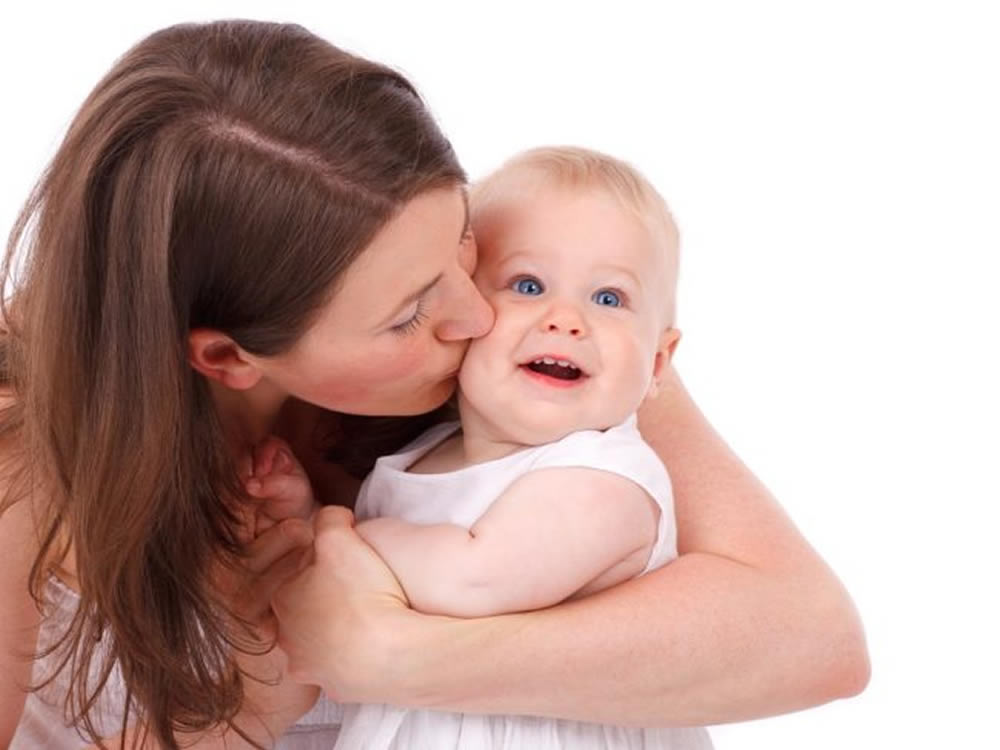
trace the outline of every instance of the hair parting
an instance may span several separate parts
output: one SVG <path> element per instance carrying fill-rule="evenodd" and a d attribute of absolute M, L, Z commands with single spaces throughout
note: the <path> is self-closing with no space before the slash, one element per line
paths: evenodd
<path fill-rule="evenodd" d="M 233 724 L 243 700 L 243 680 L 232 650 L 267 650 L 270 644 L 255 643 L 230 607 L 224 583 L 240 565 L 239 515 L 242 496 L 232 445 L 207 384 L 187 363 L 187 334 L 200 327 L 219 329 L 256 356 L 278 355 L 293 345 L 335 289 L 339 278 L 380 229 L 407 201 L 424 190 L 465 181 L 452 149 L 409 82 L 393 70 L 342 51 L 297 26 L 238 21 L 170 27 L 147 37 L 122 57 L 85 101 L 13 228 L 4 259 L 0 381 L 12 398 L 0 416 L 0 438 L 9 457 L 1 468 L 12 480 L 0 510 L 27 498 L 35 515 L 40 546 L 29 584 L 39 606 L 50 574 L 71 548 L 79 571 L 80 607 L 62 638 L 46 648 L 73 677 L 65 712 L 93 740 L 101 739 L 93 718 L 99 696 L 117 669 L 126 686 L 126 721 L 141 720 L 150 737 L 169 749 L 179 747 L 174 734 Z"/>

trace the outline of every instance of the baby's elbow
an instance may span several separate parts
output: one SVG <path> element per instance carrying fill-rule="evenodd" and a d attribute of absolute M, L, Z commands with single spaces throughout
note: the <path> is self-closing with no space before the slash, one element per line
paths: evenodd
<path fill-rule="evenodd" d="M 856 696 L 865 690 L 871 678 L 871 664 L 863 627 L 855 609 L 845 593 L 841 591 L 840 606 L 827 611 L 822 623 L 817 623 L 822 629 L 814 632 L 824 633 L 822 637 L 814 638 L 814 647 L 818 651 L 816 660 L 811 662 L 821 667 L 814 674 L 815 704 Z"/>
<path fill-rule="evenodd" d="M 496 588 L 486 581 L 469 576 L 459 576 L 447 581 L 439 580 L 425 590 L 410 596 L 410 603 L 413 608 L 425 614 L 440 615 L 465 618 L 483 617 L 501 613 L 503 609 L 496 595 Z"/>
<path fill-rule="evenodd" d="M 858 622 L 849 632 L 843 633 L 835 647 L 835 654 L 832 666 L 829 672 L 827 688 L 829 692 L 829 699 L 833 700 L 853 697 L 864 691 L 871 679 L 871 663 L 865 637 L 861 626 Z"/>

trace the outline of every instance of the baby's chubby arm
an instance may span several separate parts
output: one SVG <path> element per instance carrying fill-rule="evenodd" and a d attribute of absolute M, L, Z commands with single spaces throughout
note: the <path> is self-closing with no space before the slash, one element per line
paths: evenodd
<path fill-rule="evenodd" d="M 614 567 L 614 577 L 600 582 L 608 586 L 642 571 L 656 535 L 660 510 L 641 487 L 620 475 L 591 468 L 563 467 L 540 469 L 525 474 L 506 489 L 470 529 L 451 524 L 419 525 L 393 518 L 378 518 L 358 524 L 357 531 L 393 569 L 413 608 L 426 613 L 465 617 L 476 617 L 542 608 L 566 599 Z"/>

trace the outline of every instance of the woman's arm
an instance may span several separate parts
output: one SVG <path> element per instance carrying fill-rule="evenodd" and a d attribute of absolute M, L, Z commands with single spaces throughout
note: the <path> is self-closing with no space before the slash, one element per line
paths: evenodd
<path fill-rule="evenodd" d="M 660 397 L 639 416 L 644 435 L 666 462 L 674 483 L 681 558 L 656 572 L 589 597 L 537 612 L 473 620 L 428 617 L 400 608 L 400 590 L 386 581 L 383 566 L 349 528 L 346 512 L 328 510 L 317 525 L 317 563 L 279 591 L 275 604 L 293 677 L 316 680 L 338 698 L 488 713 L 532 714 L 636 725 L 699 725 L 736 721 L 795 710 L 858 693 L 867 683 L 869 667 L 862 627 L 847 593 L 765 489 L 713 431 L 673 371 L 666 377 Z"/>
<path fill-rule="evenodd" d="M 3 678 L 0 682 L 0 747 L 7 747 L 13 737 L 22 713 L 26 697 L 26 689 L 30 682 L 39 621 L 39 615 L 28 589 L 28 583 L 31 567 L 38 550 L 37 537 L 28 501 L 19 501 L 0 516 L 0 547 L 4 552 L 4 561 L 0 569 L 0 668 Z"/>
<path fill-rule="evenodd" d="M 238 652 L 235 657 L 244 675 L 244 698 L 240 713 L 232 722 L 240 731 L 231 726 L 217 726 L 200 733 L 176 733 L 175 737 L 180 747 L 204 750 L 248 750 L 258 745 L 268 747 L 314 704 L 318 696 L 318 689 L 286 680 L 287 660 L 280 648 L 272 648 L 263 653 Z M 274 618 L 270 615 L 268 603 L 275 588 L 302 565 L 302 558 L 312 540 L 311 527 L 301 519 L 287 518 L 268 529 L 246 545 L 244 565 L 238 579 L 232 577 L 222 584 L 237 605 L 240 617 L 256 624 L 257 636 L 263 646 L 274 641 Z M 145 731 L 140 727 L 132 727 L 124 733 L 125 747 L 132 748 Z M 159 750 L 163 745 L 146 735 L 140 750 Z M 105 741 L 109 748 L 121 747 L 122 734 Z M 86 750 L 97 750 L 96 744 Z"/>

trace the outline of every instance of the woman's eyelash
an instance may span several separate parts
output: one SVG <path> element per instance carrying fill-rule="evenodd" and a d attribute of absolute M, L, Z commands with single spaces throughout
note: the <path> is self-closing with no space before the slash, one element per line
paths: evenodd
<path fill-rule="evenodd" d="M 409 334 L 415 331 L 427 317 L 424 307 L 424 299 L 418 299 L 416 308 L 413 315 L 409 319 L 390 328 L 393 333 L 400 335 L 404 335 Z"/>

